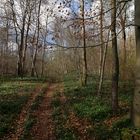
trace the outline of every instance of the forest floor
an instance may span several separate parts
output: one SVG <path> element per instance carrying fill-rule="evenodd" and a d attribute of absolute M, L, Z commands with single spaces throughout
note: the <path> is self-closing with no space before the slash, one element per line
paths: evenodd
<path fill-rule="evenodd" d="M 110 93 L 111 85 L 110 81 L 106 81 L 103 86 L 102 98 L 99 98 L 96 96 L 97 92 L 97 82 L 89 82 L 86 87 L 82 87 L 79 85 L 79 81 L 72 79 L 65 79 L 64 82 L 56 83 L 48 83 L 40 81 L 13 81 L 1 83 L 0 88 L 0 140 L 117 140 L 121 138 L 123 133 L 128 134 L 127 132 L 131 129 L 130 113 L 132 97 L 133 89 L 134 89 L 133 82 L 129 81 L 119 83 L 119 104 L 120 108 L 116 114 L 113 114 L 111 108 L 111 98 Z"/>
<path fill-rule="evenodd" d="M 19 140 L 21 135 L 22 135 L 22 134 L 24 130 L 24 124 L 26 120 L 26 118 L 33 102 L 38 95 L 38 94 L 41 90 L 41 85 L 39 84 L 37 84 L 34 91 L 29 98 L 27 104 L 26 102 L 25 106 L 23 106 L 22 110 L 18 116 L 16 120 L 16 124 L 14 125 L 16 125 L 16 129 L 15 133 L 11 133 L 11 134 L 7 136 L 9 137 L 5 137 L 5 140 Z"/>
<path fill-rule="evenodd" d="M 33 127 L 31 131 L 32 139 L 35 140 L 55 140 L 54 124 L 52 118 L 52 111 L 51 104 L 53 95 L 58 87 L 58 84 L 50 84 L 48 87 L 47 91 L 45 92 L 43 100 L 38 109 L 34 114 L 36 116 L 37 120 L 37 122 Z"/>
<path fill-rule="evenodd" d="M 36 82 L 32 81 L 16 80 L 12 81 L 8 81 L 1 83 L 0 88 L 0 140 L 55 140 L 55 134 L 54 129 L 55 127 L 53 122 L 52 115 L 53 111 L 51 105 L 53 96 L 54 95 L 58 89 L 59 91 L 63 90 L 62 85 L 61 83 L 56 84 L 37 81 Z"/>

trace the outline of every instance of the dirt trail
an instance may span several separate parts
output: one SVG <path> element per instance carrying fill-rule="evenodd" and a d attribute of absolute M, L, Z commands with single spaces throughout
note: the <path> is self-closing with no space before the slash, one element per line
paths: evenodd
<path fill-rule="evenodd" d="M 45 94 L 44 97 L 44 98 L 41 105 L 40 104 L 40 108 L 36 111 L 37 122 L 33 128 L 31 133 L 32 133 L 33 138 L 31 139 L 36 140 L 57 140 L 55 139 L 54 130 L 54 126 L 52 118 L 52 110 L 51 106 L 52 96 L 54 92 L 55 92 L 58 87 L 58 84 L 51 84 L 48 88 L 48 89 Z"/>
<path fill-rule="evenodd" d="M 24 107 L 23 108 L 20 114 L 19 115 L 19 116 L 16 121 L 17 126 L 16 127 L 16 132 L 14 133 L 9 134 L 4 138 L 2 139 L 5 140 L 19 140 L 21 135 L 22 134 L 24 129 L 24 125 L 26 118 L 28 112 L 30 108 L 32 103 L 35 99 L 38 94 L 41 90 L 42 88 L 40 84 L 36 87 L 35 91 L 34 91 L 31 95 L 28 101 Z"/>

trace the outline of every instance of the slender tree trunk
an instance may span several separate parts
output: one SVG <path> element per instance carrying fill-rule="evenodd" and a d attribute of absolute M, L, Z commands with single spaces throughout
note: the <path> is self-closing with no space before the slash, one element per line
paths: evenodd
<path fill-rule="evenodd" d="M 123 31 L 122 35 L 123 39 L 123 71 L 122 76 L 123 80 L 126 80 L 126 66 L 127 58 L 126 54 L 127 56 L 126 51 L 126 38 L 125 27 L 123 27 Z"/>
<path fill-rule="evenodd" d="M 21 71 L 20 68 L 20 61 L 19 63 L 20 58 L 19 60 L 20 55 L 19 50 L 20 52 L 20 44 L 18 40 L 18 35 L 17 22 L 15 14 L 13 5 L 14 1 L 12 0 L 10 2 L 10 3 L 12 10 L 13 19 L 14 27 L 16 35 L 16 42 L 18 46 L 18 50 L 17 59 L 17 67 L 16 72 L 17 70 L 17 74 L 19 77 L 21 72 L 19 71 Z M 20 31 L 21 31 L 21 30 L 20 29 Z"/>
<path fill-rule="evenodd" d="M 46 47 L 45 49 L 46 45 L 46 39 L 47 35 L 48 31 L 47 33 L 48 25 L 47 27 L 48 23 L 48 18 L 47 16 L 46 24 L 46 28 L 44 40 L 44 45 L 42 51 L 43 51 L 42 54 L 42 64 L 41 77 L 43 77 L 44 73 L 44 65 L 45 53 Z"/>
<path fill-rule="evenodd" d="M 24 33 L 25 29 L 25 25 L 24 23 L 21 33 L 21 43 L 19 47 L 18 58 L 18 76 L 21 76 L 22 78 L 23 74 L 23 57 L 24 43 Z"/>
<path fill-rule="evenodd" d="M 6 57 L 8 57 L 8 50 L 9 36 L 9 22 L 7 18 L 6 29 Z M 5 68 L 6 75 L 8 72 L 8 61 L 5 57 L 6 61 Z"/>
<path fill-rule="evenodd" d="M 120 18 L 120 23 L 122 30 L 122 34 L 123 44 L 122 48 L 123 46 L 123 51 L 122 64 L 123 68 L 121 69 L 123 70 L 122 73 L 122 79 L 125 80 L 126 80 L 126 63 L 127 59 L 126 61 L 127 58 L 126 53 L 126 33 L 125 29 L 126 19 L 126 9 L 128 8 L 125 8 L 126 3 L 124 4 L 123 2 L 120 7 L 120 13 L 121 11 Z M 124 13 L 121 12 L 124 11 Z"/>
<path fill-rule="evenodd" d="M 100 77 L 99 81 L 98 94 L 99 97 L 101 95 L 101 91 L 103 80 L 103 76 L 104 72 L 102 71 L 104 71 L 103 58 L 103 46 L 104 48 L 103 41 L 104 43 L 103 34 L 103 2 L 104 1 L 100 0 L 101 9 L 100 14 L 100 40 L 101 44 L 100 49 L 100 58 L 99 73 L 99 79 Z"/>
<path fill-rule="evenodd" d="M 137 58 L 136 65 L 136 76 L 135 74 L 136 81 L 135 90 L 133 100 L 133 108 L 132 113 L 134 114 L 132 114 L 134 126 L 136 127 L 140 127 L 140 11 L 139 7 L 140 3 L 140 0 L 135 0 L 135 23 L 137 26 L 135 27 L 136 35 L 136 60 Z"/>
<path fill-rule="evenodd" d="M 18 76 L 19 76 L 23 77 L 24 71 L 23 72 L 24 59 L 23 54 L 24 54 L 25 40 L 25 28 L 26 24 L 27 10 L 27 6 L 26 4 L 26 8 L 24 12 L 22 25 L 21 34 L 20 32 L 21 36 L 21 40 L 18 51 Z"/>
<path fill-rule="evenodd" d="M 98 90 L 98 96 L 101 96 L 102 88 L 104 78 L 104 74 L 106 61 L 107 52 L 108 42 L 105 46 L 103 56 L 102 64 L 101 69 L 100 78 Z"/>
<path fill-rule="evenodd" d="M 103 56 L 103 41 L 104 43 L 103 36 L 103 2 L 104 1 L 100 0 L 101 9 L 100 10 L 100 40 L 101 44 L 100 49 L 100 59 L 99 72 L 99 76 L 101 73 L 102 64 Z"/>
<path fill-rule="evenodd" d="M 84 10 L 85 12 L 84 8 L 85 8 L 84 4 L 85 6 L 84 1 L 85 0 L 82 0 L 81 4 L 82 18 L 82 27 L 83 33 L 82 31 L 83 40 L 83 44 L 82 42 L 83 46 L 83 53 L 82 57 L 83 61 L 82 59 L 83 64 L 82 68 L 83 66 L 82 75 L 82 85 L 85 86 L 87 85 L 87 59 L 86 44 L 86 37 L 85 22 L 85 15 L 83 14 L 85 14 Z"/>
<path fill-rule="evenodd" d="M 33 56 L 32 66 L 31 71 L 31 76 L 35 76 L 35 71 L 36 73 L 37 78 L 38 76 L 37 75 L 36 66 L 37 52 L 39 43 L 40 29 L 40 16 L 41 4 L 42 0 L 40 0 L 39 3 L 37 15 L 37 38 L 36 36 L 37 41 L 35 46 L 35 50 Z"/>
<path fill-rule="evenodd" d="M 119 63 L 118 52 L 117 43 L 116 28 L 116 0 L 111 0 L 111 6 L 112 10 L 111 15 L 111 24 L 112 22 L 111 28 L 112 44 L 112 61 L 113 65 L 112 80 L 112 109 L 114 113 L 118 110 L 118 89 L 119 73 Z"/>
<path fill-rule="evenodd" d="M 41 73 L 41 77 L 43 77 L 44 73 L 44 65 L 45 53 L 45 45 L 44 45 L 43 49 L 42 52 L 43 50 L 42 57 L 42 64 Z"/>
<path fill-rule="evenodd" d="M 30 24 L 31 20 L 31 12 L 33 11 L 30 11 L 28 21 L 26 34 L 25 41 L 25 45 L 23 53 L 23 71 L 25 74 L 25 66 L 26 64 L 25 65 L 26 61 L 26 56 L 28 44 L 28 39 L 30 26 L 31 22 Z"/>
<path fill-rule="evenodd" d="M 2 46 L 1 49 L 1 76 L 3 76 L 4 72 L 3 74 L 4 68 L 4 46 Z"/>
<path fill-rule="evenodd" d="M 35 68 L 37 54 L 37 46 L 36 46 L 33 56 L 32 64 L 31 69 L 31 76 L 34 77 L 35 76 L 35 72 L 37 77 L 36 66 Z"/>

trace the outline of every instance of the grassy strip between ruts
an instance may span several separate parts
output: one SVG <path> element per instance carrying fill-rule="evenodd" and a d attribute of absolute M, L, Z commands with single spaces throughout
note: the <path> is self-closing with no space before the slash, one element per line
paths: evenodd
<path fill-rule="evenodd" d="M 61 93 L 57 92 L 56 93 L 53 98 L 51 105 L 53 109 L 52 117 L 55 125 L 55 136 L 57 140 L 77 140 L 77 137 L 74 132 L 74 129 L 70 128 L 72 127 L 67 126 L 67 121 L 69 116 L 68 112 L 69 113 L 65 105 L 63 104 L 65 104 L 62 98 L 64 97 L 62 97 L 63 95 Z"/>
<path fill-rule="evenodd" d="M 36 123 L 36 115 L 35 117 L 34 112 L 38 109 L 40 104 L 41 104 L 42 100 L 43 100 L 44 94 L 46 91 L 48 86 L 45 84 L 44 84 L 40 92 L 36 97 L 31 106 L 31 107 L 28 112 L 25 123 L 24 122 L 24 127 L 23 134 L 21 136 L 20 140 L 23 140 L 32 139 L 32 137 L 30 131 L 35 123 Z"/>
<path fill-rule="evenodd" d="M 22 108 L 27 102 L 31 94 L 35 88 L 35 83 L 20 82 L 14 81 L 16 82 L 3 82 L 0 86 L 0 139 L 2 139 L 5 135 L 5 134 L 14 132 L 16 128 L 16 123 L 15 121 L 19 113 L 21 112 Z"/>

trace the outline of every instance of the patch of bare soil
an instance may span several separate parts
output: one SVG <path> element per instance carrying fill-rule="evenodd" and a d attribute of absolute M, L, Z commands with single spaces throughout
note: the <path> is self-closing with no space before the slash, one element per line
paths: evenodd
<path fill-rule="evenodd" d="M 15 124 L 18 125 L 13 127 L 16 127 L 16 132 L 14 133 L 9 134 L 4 138 L 2 139 L 5 140 L 19 140 L 21 135 L 23 134 L 24 126 L 25 120 L 26 122 L 26 117 L 31 106 L 33 101 L 34 101 L 36 97 L 41 90 L 41 88 L 42 90 L 41 85 L 38 85 L 35 90 L 31 95 L 28 101 L 24 107 L 23 108 L 16 121 L 15 120 Z"/>
<path fill-rule="evenodd" d="M 50 84 L 50 85 L 44 96 L 44 98 L 42 102 L 42 103 L 39 108 L 35 113 L 36 119 L 37 117 L 37 122 L 33 127 L 31 133 L 33 138 L 31 139 L 36 140 L 56 140 L 54 132 L 54 124 L 52 118 L 52 111 L 53 111 L 51 107 L 52 98 L 53 94 L 56 90 L 58 88 L 58 84 Z"/>

